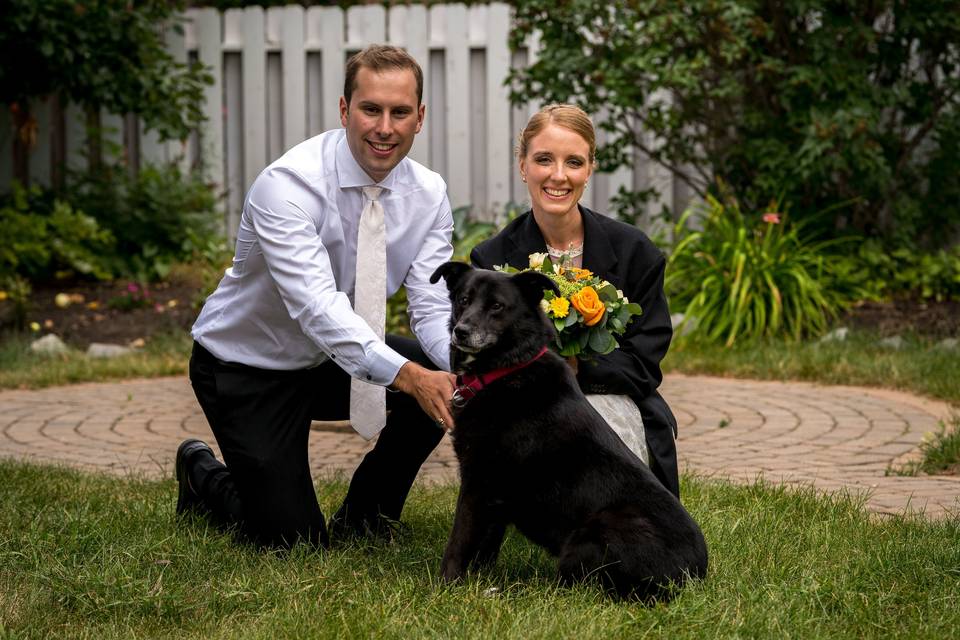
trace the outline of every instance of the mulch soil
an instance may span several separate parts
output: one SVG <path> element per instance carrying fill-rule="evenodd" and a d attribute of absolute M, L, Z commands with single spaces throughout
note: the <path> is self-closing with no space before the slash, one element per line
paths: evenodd
<path fill-rule="evenodd" d="M 128 345 L 140 340 L 147 342 L 151 337 L 163 332 L 188 329 L 196 318 L 201 291 L 195 282 L 172 282 L 147 285 L 146 295 L 129 291 L 130 283 L 117 281 L 112 283 L 76 283 L 58 286 L 36 286 L 32 296 L 27 322 L 39 327 L 35 334 L 55 333 L 71 346 L 82 349 L 94 342 Z M 883 336 L 910 334 L 935 339 L 960 336 L 960 302 L 926 302 L 911 300 L 899 300 L 891 303 L 864 302 L 858 305 L 835 324 L 857 330 L 868 330 Z M 0 302 L 0 326 L 10 324 L 12 306 L 8 300 Z M 122 303 L 132 297 L 145 299 L 144 304 L 135 308 L 126 308 Z"/>
<path fill-rule="evenodd" d="M 189 329 L 198 314 L 194 306 L 200 295 L 200 289 L 193 283 L 157 283 L 145 286 L 145 292 L 139 285 L 118 281 L 111 283 L 78 283 L 62 286 L 34 286 L 27 315 L 27 324 L 35 323 L 32 331 L 39 336 L 54 333 L 71 346 L 84 350 L 93 342 L 136 346 L 149 341 L 154 335 Z M 0 321 L 9 323 L 11 307 L 9 301 L 0 302 Z M 132 306 L 130 300 L 137 300 Z"/>

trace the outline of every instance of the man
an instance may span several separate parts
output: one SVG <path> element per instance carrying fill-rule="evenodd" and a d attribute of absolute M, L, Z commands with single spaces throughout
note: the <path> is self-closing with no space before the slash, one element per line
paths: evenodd
<path fill-rule="evenodd" d="M 397 520 L 418 469 L 453 423 L 448 405 L 456 380 L 449 370 L 448 302 L 445 287 L 428 284 L 431 272 L 451 257 L 452 215 L 442 178 L 406 157 L 423 122 L 422 71 L 414 59 L 396 47 L 371 46 L 348 60 L 340 114 L 344 129 L 329 131 L 296 146 L 264 170 L 251 187 L 245 202 L 232 266 L 206 302 L 194 326 L 189 378 L 227 464 L 217 462 L 211 449 L 197 439 L 183 442 L 177 452 L 178 513 L 195 510 L 221 524 L 232 525 L 259 544 L 289 546 L 300 539 L 326 546 L 329 537 L 310 477 L 307 447 L 311 419 L 345 419 L 350 412 L 351 377 L 399 392 L 386 394 L 389 417 L 365 436 L 382 428 L 375 448 L 367 454 L 353 476 L 346 498 L 329 525 L 334 536 L 382 534 Z M 367 261 L 357 261 L 360 218 L 379 201 L 386 243 L 386 288 L 375 295 L 389 295 L 406 285 L 411 325 L 417 341 L 379 334 L 353 308 L 356 271 Z"/>

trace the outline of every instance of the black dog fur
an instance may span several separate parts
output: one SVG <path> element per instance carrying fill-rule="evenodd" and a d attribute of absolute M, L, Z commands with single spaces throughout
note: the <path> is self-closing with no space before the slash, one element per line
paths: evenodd
<path fill-rule="evenodd" d="M 462 577 L 469 568 L 478 568 L 494 563 L 509 524 L 557 557 L 561 582 L 598 579 L 606 589 L 624 597 L 669 599 L 673 586 L 707 574 L 707 548 L 701 530 L 681 504 L 615 434 L 582 395 L 570 366 L 550 351 L 537 360 L 490 383 L 457 412 L 454 446 L 460 467 L 461 485 L 454 521 L 441 566 L 442 577 L 449 581 Z M 527 362 L 554 339 L 555 331 L 538 305 L 545 289 L 557 287 L 541 273 L 525 272 L 513 275 L 473 268 L 463 263 L 449 262 L 440 266 L 430 278 L 433 283 L 444 277 L 453 303 L 451 322 L 451 361 L 453 372 L 478 374 Z"/>

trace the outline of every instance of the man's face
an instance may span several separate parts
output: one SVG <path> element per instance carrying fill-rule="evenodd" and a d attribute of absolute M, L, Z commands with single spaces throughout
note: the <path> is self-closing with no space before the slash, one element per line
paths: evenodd
<path fill-rule="evenodd" d="M 340 102 L 341 121 L 346 130 L 348 145 L 356 161 L 375 182 L 380 182 L 409 152 L 415 136 L 421 129 L 425 111 L 424 105 L 418 105 L 414 73 L 407 69 L 393 69 L 377 72 L 363 66 L 357 73 L 356 82 L 349 106 L 342 96 Z"/>

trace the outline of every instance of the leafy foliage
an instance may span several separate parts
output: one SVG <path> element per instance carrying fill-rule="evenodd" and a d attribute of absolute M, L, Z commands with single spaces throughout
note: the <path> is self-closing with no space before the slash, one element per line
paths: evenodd
<path fill-rule="evenodd" d="M 94 215 L 100 224 L 111 231 L 116 240 L 115 255 L 115 273 L 128 275 L 142 282 L 165 277 L 174 262 L 199 259 L 208 262 L 218 262 L 226 249 L 220 225 L 221 216 L 216 209 L 216 196 L 207 184 L 196 174 L 184 174 L 173 164 L 161 166 L 146 165 L 133 177 L 123 165 L 103 165 L 96 169 L 73 176 L 64 196 L 75 205 Z"/>
<path fill-rule="evenodd" d="M 826 250 L 837 242 L 811 242 L 802 235 L 802 226 L 789 224 L 774 201 L 762 216 L 744 215 L 735 199 L 723 203 L 708 194 L 705 208 L 688 210 L 674 227 L 674 243 L 669 252 L 665 287 L 673 308 L 683 310 L 686 322 L 695 322 L 694 336 L 710 342 L 724 341 L 728 347 L 738 340 L 781 335 L 794 339 L 823 332 L 831 319 L 860 296 L 857 288 L 849 287 L 835 272 Z M 686 223 L 695 214 L 703 230 L 692 230 Z"/>
<path fill-rule="evenodd" d="M 113 234 L 101 227 L 95 219 L 60 199 L 50 198 L 37 187 L 26 189 L 14 182 L 8 201 L 0 209 L 0 234 L 4 239 L 0 246 L 0 276 L 7 278 L 15 276 L 33 280 L 51 279 L 59 272 L 72 272 L 97 278 L 109 278 L 113 273 L 106 257 L 113 251 L 115 244 Z"/>
<path fill-rule="evenodd" d="M 960 300 L 960 246 L 931 252 L 923 252 L 903 247 L 889 251 L 874 241 L 868 241 L 860 244 L 855 252 L 834 257 L 834 268 L 843 278 L 861 288 L 867 297 L 874 299 L 890 299 L 898 297 L 914 297 L 926 300 Z"/>
<path fill-rule="evenodd" d="M 799 220 L 842 202 L 847 206 L 819 224 L 851 227 L 867 235 L 895 233 L 900 243 L 916 238 L 931 245 L 949 243 L 960 219 L 960 46 L 960 2 L 953 0 L 914 2 L 834 0 L 688 0 L 682 3 L 664 0 L 518 0 L 511 44 L 516 49 L 535 36 L 541 44 L 535 64 L 512 73 L 512 100 L 574 101 L 593 114 L 608 138 L 597 154 L 602 170 L 631 162 L 636 151 L 667 167 L 703 198 L 721 176 L 747 209 L 759 210 L 773 193 L 792 204 Z"/>
<path fill-rule="evenodd" d="M 6 61 L 0 68 L 0 100 L 7 105 L 19 105 L 19 112 L 25 112 L 30 100 L 57 93 L 72 102 L 91 108 L 104 108 L 114 113 L 138 113 L 148 128 L 156 130 L 163 139 L 183 138 L 204 119 L 200 106 L 204 84 L 212 83 L 212 78 L 199 63 L 184 64 L 175 60 L 164 46 L 163 27 L 174 23 L 174 12 L 184 4 L 177 0 L 142 0 L 135 3 L 124 0 L 7 0 L 4 20 L 0 24 L 0 59 Z"/>

